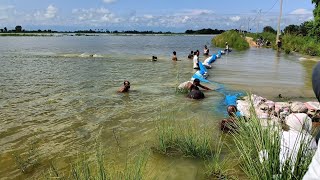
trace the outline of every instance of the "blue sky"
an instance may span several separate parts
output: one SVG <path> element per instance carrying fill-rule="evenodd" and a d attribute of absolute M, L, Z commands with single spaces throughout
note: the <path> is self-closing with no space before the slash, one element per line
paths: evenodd
<path fill-rule="evenodd" d="M 48 28 L 56 30 L 97 29 L 122 30 L 143 30 L 164 31 L 183 32 L 188 29 L 214 28 L 221 29 L 227 29 L 238 28 L 254 31 L 261 31 L 264 26 L 269 25 L 276 28 L 279 11 L 280 0 L 227 0 L 223 1 L 211 0 L 114 0 L 12 0 L 0 0 L 0 28 L 7 27 L 11 29 L 17 25 L 21 25 L 26 29 L 43 29 Z M 312 11 L 314 7 L 310 0 L 283 0 L 283 11 L 282 28 L 290 24 L 299 24 L 305 21 L 313 18 Z M 259 10 L 261 10 L 261 15 L 258 14 Z"/>

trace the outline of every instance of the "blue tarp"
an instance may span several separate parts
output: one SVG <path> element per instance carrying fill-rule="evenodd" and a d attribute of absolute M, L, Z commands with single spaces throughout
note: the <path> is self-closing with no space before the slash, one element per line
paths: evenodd
<path fill-rule="evenodd" d="M 216 53 L 215 55 L 214 53 L 211 57 L 211 58 L 208 63 L 211 64 L 217 59 Z"/>
<path fill-rule="evenodd" d="M 193 79 L 197 79 L 196 78 L 200 80 L 202 82 L 210 83 L 210 81 L 204 78 L 199 72 L 198 70 L 192 77 Z"/>
<path fill-rule="evenodd" d="M 203 62 L 199 62 L 200 74 L 203 75 L 208 72 L 207 71 L 207 70 L 202 63 Z"/>

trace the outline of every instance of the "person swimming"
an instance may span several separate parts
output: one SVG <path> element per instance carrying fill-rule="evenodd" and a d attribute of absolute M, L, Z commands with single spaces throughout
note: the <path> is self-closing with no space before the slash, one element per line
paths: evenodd
<path fill-rule="evenodd" d="M 122 85 L 118 91 L 119 92 L 121 93 L 128 92 L 130 88 L 130 82 L 126 80 L 125 80 L 123 84 L 123 87 Z"/>

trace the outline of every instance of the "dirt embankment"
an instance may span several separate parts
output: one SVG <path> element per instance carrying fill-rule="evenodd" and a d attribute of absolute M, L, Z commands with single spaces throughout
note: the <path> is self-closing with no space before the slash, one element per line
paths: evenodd
<path fill-rule="evenodd" d="M 248 42 L 250 47 L 257 47 L 257 45 L 255 41 L 254 41 L 252 37 L 246 37 L 246 41 Z"/>

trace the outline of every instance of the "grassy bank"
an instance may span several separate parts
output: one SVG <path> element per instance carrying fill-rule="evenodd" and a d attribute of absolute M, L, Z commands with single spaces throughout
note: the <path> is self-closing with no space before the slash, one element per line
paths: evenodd
<path fill-rule="evenodd" d="M 235 31 L 231 30 L 232 31 L 227 31 L 221 34 L 216 36 L 212 39 L 212 43 L 216 46 L 218 47 L 225 48 L 225 43 L 228 42 L 230 48 L 232 48 L 238 50 L 245 50 L 249 48 L 249 45 L 245 39 L 242 35 Z"/>
<path fill-rule="evenodd" d="M 283 50 L 287 53 L 295 52 L 307 55 L 314 56 L 320 56 L 320 43 L 315 40 L 314 38 L 309 37 L 297 36 L 287 34 L 282 37 L 283 47 L 282 45 Z"/>
<path fill-rule="evenodd" d="M 313 38 L 306 36 L 286 34 L 285 34 L 281 37 L 282 41 L 282 49 L 285 53 L 289 54 L 294 52 L 306 55 L 315 56 L 320 56 L 320 43 L 318 42 Z M 248 33 L 247 36 L 253 38 L 255 42 L 258 38 L 263 37 L 263 39 L 267 40 L 271 42 L 274 49 L 277 49 L 276 42 L 275 43 L 276 38 L 276 34 L 271 33 L 267 32 L 262 32 L 264 33 Z"/>

